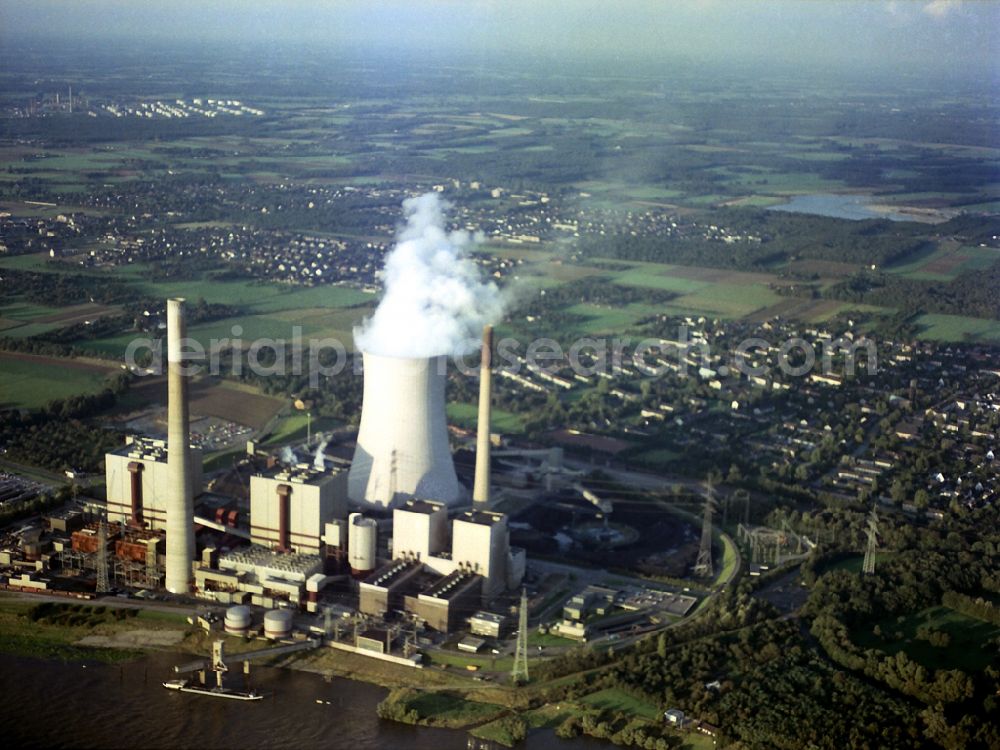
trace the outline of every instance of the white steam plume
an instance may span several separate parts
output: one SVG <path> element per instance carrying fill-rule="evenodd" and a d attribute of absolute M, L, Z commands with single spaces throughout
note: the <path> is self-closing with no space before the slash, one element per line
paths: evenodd
<path fill-rule="evenodd" d="M 321 471 L 325 469 L 325 450 L 328 444 L 328 441 L 324 440 L 318 445 L 314 455 L 313 465 L 314 469 Z"/>
<path fill-rule="evenodd" d="M 281 450 L 280 455 L 280 459 L 283 463 L 293 465 L 297 463 L 297 458 L 295 452 L 288 446 L 284 446 Z"/>
<path fill-rule="evenodd" d="M 354 329 L 355 344 L 362 350 L 376 355 L 418 358 L 469 353 L 477 348 L 483 325 L 498 321 L 503 314 L 504 296 L 493 282 L 483 282 L 478 268 L 467 256 L 474 239 L 466 231 L 446 232 L 444 212 L 448 206 L 435 192 L 403 201 L 406 224 L 398 233 L 396 245 L 386 258 L 384 273 L 384 295 L 373 316 Z"/>

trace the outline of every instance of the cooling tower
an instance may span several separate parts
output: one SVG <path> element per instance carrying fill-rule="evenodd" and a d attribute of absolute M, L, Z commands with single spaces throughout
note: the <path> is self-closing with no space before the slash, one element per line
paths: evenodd
<path fill-rule="evenodd" d="M 166 552 L 165 587 L 172 593 L 187 594 L 190 590 L 192 563 L 195 549 L 193 523 L 193 493 L 191 481 L 191 457 L 189 447 L 189 408 L 187 396 L 187 376 L 182 373 L 183 361 L 183 340 L 186 335 L 183 299 L 170 299 L 167 303 L 168 418 L 167 457 L 167 470 L 168 486 L 166 505 Z"/>
<path fill-rule="evenodd" d="M 488 325 L 484 327 L 481 359 L 479 400 L 477 424 L 477 436 L 473 498 L 473 502 L 476 507 L 488 507 L 490 502 L 490 440 L 492 389 L 491 373 L 493 341 L 493 327 Z"/>
<path fill-rule="evenodd" d="M 384 509 L 397 506 L 413 497 L 438 501 L 448 505 L 458 504 L 463 498 L 454 468 L 448 438 L 445 410 L 445 357 L 407 358 L 376 355 L 364 351 L 364 382 L 362 411 L 357 445 L 348 478 L 348 496 L 353 503 L 361 507 Z"/>

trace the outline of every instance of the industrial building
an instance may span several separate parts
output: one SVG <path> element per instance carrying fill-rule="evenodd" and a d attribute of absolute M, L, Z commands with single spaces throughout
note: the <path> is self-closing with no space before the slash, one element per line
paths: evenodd
<path fill-rule="evenodd" d="M 465 623 L 480 605 L 483 579 L 479 576 L 466 570 L 459 569 L 437 581 L 416 595 L 404 596 L 404 609 L 424 622 L 428 628 L 447 634 Z"/>
<path fill-rule="evenodd" d="M 170 482 L 168 472 L 168 449 L 165 441 L 139 437 L 129 437 L 121 448 L 105 455 L 105 473 L 107 492 L 107 516 L 109 521 L 157 530 L 166 530 L 166 510 L 170 492 Z M 187 476 L 192 497 L 198 496 L 203 490 L 201 450 L 191 447 L 191 470 Z"/>
<path fill-rule="evenodd" d="M 319 471 L 308 464 L 300 464 L 292 468 L 285 467 L 252 476 L 250 482 L 250 529 L 252 542 L 281 552 L 294 552 L 319 555 L 324 542 L 325 524 L 333 519 L 345 517 L 347 508 L 346 473 L 338 469 Z"/>

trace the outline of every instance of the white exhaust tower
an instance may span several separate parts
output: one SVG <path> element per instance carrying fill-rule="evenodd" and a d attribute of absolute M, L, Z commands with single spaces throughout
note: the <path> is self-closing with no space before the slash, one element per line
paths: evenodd
<path fill-rule="evenodd" d="M 183 371 L 183 339 L 187 336 L 183 299 L 169 299 L 167 303 L 168 422 L 167 455 L 167 471 L 168 485 L 166 507 L 166 525 L 165 586 L 170 593 L 189 594 L 192 575 L 192 563 L 195 549 L 193 523 L 193 489 L 191 479 L 191 464 L 187 378 Z"/>
<path fill-rule="evenodd" d="M 456 476 L 448 438 L 445 409 L 446 357 L 414 358 L 386 356 L 363 352 L 364 372 L 363 404 L 357 444 L 348 479 L 348 496 L 353 503 L 361 507 L 383 509 L 395 507 L 414 497 L 438 501 L 450 506 L 460 503 L 464 498 Z"/>
<path fill-rule="evenodd" d="M 481 358 L 479 399 L 477 425 L 477 436 L 473 498 L 474 506 L 481 508 L 489 507 L 490 501 L 491 462 L 490 453 L 491 410 L 492 402 L 492 385 L 491 376 L 493 341 L 493 326 L 484 326 Z"/>

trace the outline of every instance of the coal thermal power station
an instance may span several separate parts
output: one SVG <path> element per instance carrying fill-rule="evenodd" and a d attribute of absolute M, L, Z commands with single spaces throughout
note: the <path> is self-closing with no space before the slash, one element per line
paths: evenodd
<path fill-rule="evenodd" d="M 397 507 L 412 498 L 431 499 L 452 507 L 466 500 L 456 476 L 448 438 L 445 408 L 446 357 L 414 358 L 386 356 L 363 352 L 364 374 L 363 403 L 357 443 L 348 479 L 348 495 L 353 504 L 361 508 L 385 510 Z"/>

